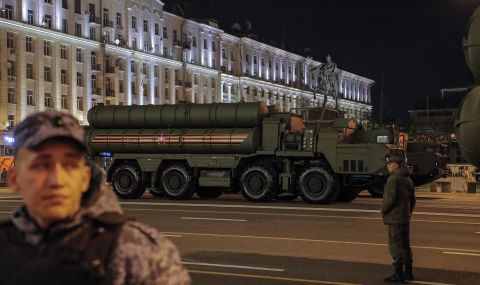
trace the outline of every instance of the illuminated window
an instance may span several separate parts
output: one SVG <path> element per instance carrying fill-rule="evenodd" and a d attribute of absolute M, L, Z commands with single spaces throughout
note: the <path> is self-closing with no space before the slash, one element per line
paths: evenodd
<path fill-rule="evenodd" d="M 81 111 L 83 110 L 83 98 L 81 97 L 77 97 L 77 101 L 76 99 L 77 105 L 77 109 Z"/>
<path fill-rule="evenodd" d="M 61 45 L 60 48 L 60 54 L 62 59 L 67 59 L 67 52 L 66 47 L 65 45 Z"/>
<path fill-rule="evenodd" d="M 68 102 L 67 95 L 61 95 L 61 108 L 66 109 L 68 109 Z"/>
<path fill-rule="evenodd" d="M 67 70 L 62 69 L 61 72 L 61 84 L 67 84 Z"/>
<path fill-rule="evenodd" d="M 15 89 L 13 88 L 8 88 L 7 95 L 8 104 L 9 103 L 14 104 L 16 100 L 15 95 Z"/>
<path fill-rule="evenodd" d="M 51 48 L 50 50 L 51 43 L 48 41 L 44 40 L 44 55 L 49 56 L 51 55 Z"/>
<path fill-rule="evenodd" d="M 82 61 L 83 63 L 82 50 L 79 48 L 77 48 L 76 51 L 76 61 L 81 63 Z"/>
<path fill-rule="evenodd" d="M 47 93 L 46 91 L 44 98 L 44 106 L 47 107 L 52 107 L 52 98 L 51 93 Z"/>
<path fill-rule="evenodd" d="M 77 72 L 77 86 L 82 87 L 83 87 L 83 74 L 79 72 Z"/>
<path fill-rule="evenodd" d="M 7 48 L 14 48 L 14 33 L 10 32 L 7 32 Z"/>

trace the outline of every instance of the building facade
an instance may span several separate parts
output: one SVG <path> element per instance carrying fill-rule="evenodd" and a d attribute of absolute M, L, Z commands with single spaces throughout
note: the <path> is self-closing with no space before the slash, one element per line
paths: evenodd
<path fill-rule="evenodd" d="M 315 68 L 322 63 L 245 37 L 237 37 L 221 30 L 214 20 L 194 21 L 164 11 L 162 1 L 155 0 L 0 0 L 0 130 L 9 130 L 29 114 L 35 111 L 54 109 L 71 113 L 79 119 L 82 124 L 87 124 L 87 111 L 96 104 L 112 105 L 198 103 L 251 101 L 264 101 L 269 105 L 277 104 L 284 111 L 291 108 L 322 105 L 324 95 L 314 93 L 318 80 Z M 338 86 L 340 93 L 339 106 L 349 117 L 353 116 L 361 120 L 368 118 L 372 110 L 370 89 L 374 82 L 369 79 L 340 69 Z M 336 102 L 333 98 L 326 96 L 329 106 Z"/>

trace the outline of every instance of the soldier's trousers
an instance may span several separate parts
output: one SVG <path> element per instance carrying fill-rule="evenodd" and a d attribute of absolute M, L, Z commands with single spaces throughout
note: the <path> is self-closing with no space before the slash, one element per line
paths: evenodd
<path fill-rule="evenodd" d="M 393 258 L 394 264 L 403 264 L 412 263 L 412 249 L 411 251 L 409 232 L 410 224 L 399 224 L 401 225 L 393 224 L 388 224 L 388 245 L 390 254 Z"/>

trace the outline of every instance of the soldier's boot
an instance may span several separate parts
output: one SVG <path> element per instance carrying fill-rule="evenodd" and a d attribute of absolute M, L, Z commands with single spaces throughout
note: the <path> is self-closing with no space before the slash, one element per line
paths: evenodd
<path fill-rule="evenodd" d="M 405 266 L 404 279 L 409 281 L 413 281 L 414 279 L 414 278 L 412 270 L 412 263 L 410 262 L 408 263 L 406 263 Z"/>
<path fill-rule="evenodd" d="M 398 283 L 402 283 L 404 282 L 403 269 L 403 264 L 399 263 L 401 264 L 394 264 L 395 273 L 394 274 L 390 276 L 385 278 L 384 281 L 389 282 Z"/>

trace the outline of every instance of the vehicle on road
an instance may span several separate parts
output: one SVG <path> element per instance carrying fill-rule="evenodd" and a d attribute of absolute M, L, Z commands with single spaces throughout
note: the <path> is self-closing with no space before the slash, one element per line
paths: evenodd
<path fill-rule="evenodd" d="M 308 203 L 327 203 L 339 200 L 352 201 L 359 191 L 382 181 L 387 174 L 384 161 L 392 155 L 405 157 L 405 149 L 398 146 L 399 134 L 383 129 L 363 130 L 347 119 L 337 110 L 326 107 L 299 108 L 286 112 L 269 111 L 264 102 L 230 103 L 124 106 L 94 106 L 88 113 L 89 126 L 86 132 L 86 140 L 94 156 L 111 155 L 106 178 L 111 182 L 114 191 L 122 198 L 139 198 L 147 187 L 151 187 L 151 193 L 157 196 L 165 195 L 168 199 L 189 199 L 193 194 L 206 198 L 218 197 L 227 189 L 238 191 L 249 201 L 269 201 L 275 199 L 294 199 L 300 195 Z"/>

